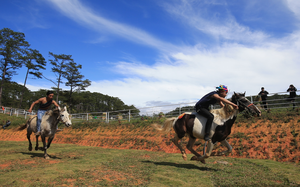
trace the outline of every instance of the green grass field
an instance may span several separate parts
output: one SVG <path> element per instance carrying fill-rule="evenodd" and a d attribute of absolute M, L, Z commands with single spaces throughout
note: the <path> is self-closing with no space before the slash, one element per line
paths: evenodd
<path fill-rule="evenodd" d="M 237 159 L 225 157 L 210 157 L 205 165 L 195 161 L 184 161 L 179 154 L 169 154 L 162 152 L 155 152 L 132 150 L 105 149 L 97 147 L 91 147 L 63 144 L 53 144 L 48 151 L 51 159 L 47 160 L 43 158 L 43 151 L 34 151 L 30 152 L 27 150 L 28 142 L 22 142 L 0 141 L 0 186 L 156 186 L 259 186 L 300 186 L 300 169 L 299 164 L 289 163 L 283 163 L 267 160 L 243 159 Z M 188 155 L 189 159 L 193 155 Z"/>

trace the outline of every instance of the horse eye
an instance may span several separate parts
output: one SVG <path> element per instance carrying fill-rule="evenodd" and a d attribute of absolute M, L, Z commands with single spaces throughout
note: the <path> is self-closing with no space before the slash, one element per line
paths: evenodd
<path fill-rule="evenodd" d="M 61 117 L 64 117 L 64 115 L 61 115 Z"/>

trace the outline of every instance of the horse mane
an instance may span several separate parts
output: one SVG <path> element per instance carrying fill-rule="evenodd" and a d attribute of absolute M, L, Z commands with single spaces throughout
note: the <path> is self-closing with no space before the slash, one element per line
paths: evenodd
<path fill-rule="evenodd" d="M 214 109 L 210 111 L 214 116 L 214 123 L 216 123 L 218 125 L 223 125 L 227 120 L 231 119 L 235 116 L 237 115 L 238 111 L 239 110 L 234 109 L 231 105 L 227 104 L 225 106 L 219 109 Z"/>
<path fill-rule="evenodd" d="M 53 109 L 55 110 L 49 110 L 44 114 L 47 115 L 51 116 L 55 116 L 59 115 L 59 110 L 57 109 Z"/>

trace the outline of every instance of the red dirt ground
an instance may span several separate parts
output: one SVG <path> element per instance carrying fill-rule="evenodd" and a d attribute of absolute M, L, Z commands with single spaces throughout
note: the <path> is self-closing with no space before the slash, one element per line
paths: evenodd
<path fill-rule="evenodd" d="M 245 124 L 239 125 L 235 125 L 230 136 L 229 135 L 228 142 L 233 146 L 233 152 L 229 156 L 229 157 L 267 159 L 281 161 L 286 161 L 298 163 L 300 159 L 300 124 L 299 126 L 296 118 L 295 120 L 288 123 L 273 124 L 269 122 L 265 122 L 259 121 L 256 123 L 247 126 Z M 136 128 L 133 126 L 128 126 L 122 125 L 114 128 L 110 127 L 99 127 L 96 129 L 81 129 L 64 128 L 64 130 L 56 134 L 53 143 L 61 143 L 74 144 L 86 146 L 94 146 L 106 148 L 123 149 L 134 149 L 152 151 L 163 151 L 167 153 L 181 153 L 178 149 L 170 140 L 174 134 L 173 130 L 166 134 L 161 134 L 150 127 L 140 128 Z M 0 141 L 27 141 L 26 134 L 26 130 L 20 131 L 15 131 L 15 129 L 6 129 L 4 130 L 0 130 Z M 213 152 L 222 151 L 226 149 L 218 143 Z M 203 147 L 203 140 L 199 140 L 201 143 L 199 147 L 196 147 L 198 152 L 201 152 Z M 187 141 L 185 137 L 183 140 L 184 147 Z M 35 137 L 32 133 L 31 138 L 35 142 Z M 7 167 L 1 165 L 0 167 Z"/>

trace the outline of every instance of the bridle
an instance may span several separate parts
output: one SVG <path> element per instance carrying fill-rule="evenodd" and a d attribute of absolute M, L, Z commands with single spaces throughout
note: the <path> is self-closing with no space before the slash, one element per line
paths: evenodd
<path fill-rule="evenodd" d="M 251 111 L 250 106 L 254 105 L 255 104 L 251 103 L 248 105 L 244 104 L 241 100 L 246 98 L 244 97 L 243 97 L 238 99 L 237 100 L 237 105 L 240 106 L 241 105 L 245 107 L 245 109 L 247 109 L 250 113 Z"/>
<path fill-rule="evenodd" d="M 64 121 L 61 116 L 63 112 L 61 111 L 59 111 L 59 116 L 58 114 L 57 120 L 62 122 L 63 123 L 67 126 L 70 126 L 65 124 L 67 124 L 67 120 L 65 119 Z"/>

